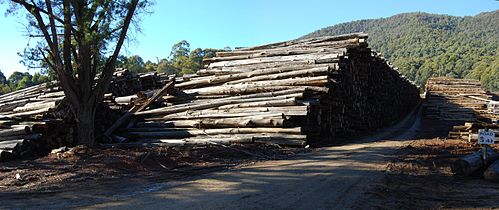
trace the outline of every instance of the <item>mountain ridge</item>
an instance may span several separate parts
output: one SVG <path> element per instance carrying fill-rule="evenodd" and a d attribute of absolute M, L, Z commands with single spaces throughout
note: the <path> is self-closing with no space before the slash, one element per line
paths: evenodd
<path fill-rule="evenodd" d="M 384 18 L 359 20 L 339 24 L 319 29 L 300 38 L 306 38 L 330 35 L 335 35 L 362 31 L 369 34 L 369 46 L 375 50 L 380 52 L 396 66 L 402 74 L 414 81 L 419 85 L 424 85 L 428 78 L 435 76 L 446 76 L 458 78 L 468 78 L 479 79 L 484 87 L 489 90 L 495 91 L 499 90 L 499 23 L 499 10 L 480 13 L 474 16 L 455 16 L 417 12 L 403 13 Z"/>

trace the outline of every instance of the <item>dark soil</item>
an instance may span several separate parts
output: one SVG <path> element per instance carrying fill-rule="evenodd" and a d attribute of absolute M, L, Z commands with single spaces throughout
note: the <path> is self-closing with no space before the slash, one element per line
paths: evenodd
<path fill-rule="evenodd" d="M 479 172 L 469 177 L 458 177 L 453 175 L 450 166 L 456 159 L 479 150 L 478 145 L 461 140 L 440 139 L 436 139 L 416 140 L 411 143 L 400 151 L 401 153 L 397 158 L 387 165 L 386 174 L 384 180 L 373 189 L 369 194 L 371 206 L 384 209 L 406 209 L 451 208 L 497 208 L 499 205 L 499 183 L 485 181 L 482 177 L 482 173 Z M 495 146 L 495 150 L 498 151 L 499 147 Z"/>
<path fill-rule="evenodd" d="M 89 185 L 122 178 L 157 179 L 174 179 L 206 173 L 215 170 L 219 170 L 243 164 L 247 164 L 257 161 L 272 159 L 283 159 L 297 152 L 303 152 L 307 149 L 285 149 L 274 146 L 259 144 L 252 145 L 233 145 L 229 147 L 215 145 L 177 148 L 171 147 L 145 147 L 129 148 L 107 147 L 89 148 L 78 146 L 62 152 L 52 153 L 47 156 L 34 160 L 14 161 L 0 164 L 0 190 L 4 193 L 17 193 L 46 192 L 59 191 L 69 187 L 68 186 L 82 184 Z"/>

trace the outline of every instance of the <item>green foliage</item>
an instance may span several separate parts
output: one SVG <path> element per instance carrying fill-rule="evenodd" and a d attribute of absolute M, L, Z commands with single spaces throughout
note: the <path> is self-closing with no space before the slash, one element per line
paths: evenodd
<path fill-rule="evenodd" d="M 6 84 L 7 83 L 7 79 L 1 70 L 0 71 L 0 84 Z"/>
<path fill-rule="evenodd" d="M 458 78 L 475 78 L 480 80 L 483 86 L 490 90 L 499 90 L 498 50 L 499 46 L 499 10 L 484 13 L 471 17 L 459 17 L 444 15 L 436 15 L 424 13 L 405 13 L 386 18 L 355 21 L 324 28 L 307 35 L 304 37 L 314 37 L 328 35 L 335 35 L 363 31 L 369 33 L 369 43 L 370 47 L 384 54 L 394 65 L 398 66 L 401 72 L 419 85 L 424 85 L 428 78 L 436 76 L 448 76 Z"/>
<path fill-rule="evenodd" d="M 129 70 L 130 71 L 140 73 L 146 72 L 144 60 L 140 57 L 141 56 L 135 55 L 128 57 L 120 55 L 117 60 L 117 64 L 116 67 L 119 68 L 124 68 Z"/>
<path fill-rule="evenodd" d="M 35 85 L 43 83 L 50 81 L 48 76 L 38 73 L 34 73 L 36 74 L 32 75 L 27 72 L 21 73 L 23 72 L 14 72 L 10 75 L 8 79 L 4 79 L 6 78 L 0 70 L 0 94 L 4 94 L 16 90 L 21 89 Z"/>
<path fill-rule="evenodd" d="M 134 72 L 147 72 L 156 71 L 160 73 L 173 74 L 180 75 L 197 73 L 196 72 L 203 67 L 203 59 L 216 56 L 216 52 L 230 50 L 230 47 L 223 50 L 209 48 L 205 49 L 197 48 L 192 51 L 190 49 L 190 45 L 187 41 L 183 40 L 172 46 L 171 52 L 169 57 L 160 60 L 156 63 L 150 61 L 144 62 L 140 56 L 136 55 L 128 57 L 121 55 L 118 57 L 117 64 L 117 68 L 124 68 Z"/>

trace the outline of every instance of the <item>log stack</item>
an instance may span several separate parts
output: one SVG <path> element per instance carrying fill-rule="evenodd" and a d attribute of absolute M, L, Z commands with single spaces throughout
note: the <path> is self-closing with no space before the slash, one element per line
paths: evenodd
<path fill-rule="evenodd" d="M 52 148 L 74 144 L 74 129 L 75 123 L 70 109 L 64 99 L 64 93 L 60 88 L 56 82 L 49 82 L 8 93 L 0 96 L 0 161 L 9 160 L 15 157 L 25 158 L 34 157 L 40 154 L 44 154 Z M 131 73 L 125 70 L 115 72 L 112 82 L 115 86 L 110 89 L 104 100 L 107 106 L 100 106 L 99 111 L 106 110 L 96 117 L 96 130 L 102 133 L 113 123 L 116 118 L 113 112 L 106 107 L 111 106 L 121 110 L 122 106 L 117 106 L 114 94 L 125 93 L 136 91 L 139 87 L 141 91 L 145 88 L 154 89 L 162 86 L 160 82 L 161 77 L 154 73 L 146 74 L 137 74 Z M 140 84 L 129 87 L 116 85 L 125 81 L 132 84 Z"/>
<path fill-rule="evenodd" d="M 60 105 L 64 98 L 64 94 L 59 89 L 55 83 L 45 83 L 9 93 L 0 96 L 0 161 L 9 160 L 17 156 L 21 156 L 25 157 L 29 154 L 25 151 L 21 151 L 20 147 L 26 148 L 29 142 L 41 142 L 41 135 L 38 128 L 46 123 L 43 119 L 44 114 L 54 109 Z M 34 152 L 33 148 L 28 149 Z"/>
<path fill-rule="evenodd" d="M 434 78 L 430 78 L 426 85 L 426 102 L 424 106 L 424 115 L 426 118 L 452 121 L 457 121 L 476 122 L 480 115 L 487 115 L 487 100 L 491 100 L 492 96 L 482 89 L 479 81 L 470 79 L 458 79 L 443 77 L 438 77 Z"/>
<path fill-rule="evenodd" d="M 494 95 L 483 90 L 478 80 L 466 79 L 458 79 L 443 77 L 429 78 L 426 87 L 426 98 L 423 107 L 423 114 L 425 118 L 448 121 L 453 125 L 448 134 L 449 138 L 462 139 L 470 141 L 477 141 L 478 137 L 478 129 L 497 129 L 499 126 L 495 123 L 499 118 L 499 114 L 490 113 L 486 105 L 494 99 Z"/>
<path fill-rule="evenodd" d="M 154 143 L 172 145 L 198 143 L 266 142 L 283 145 L 302 146 L 306 144 L 332 144 L 345 137 L 356 135 L 392 124 L 410 111 L 419 102 L 419 91 L 415 85 L 401 76 L 384 58 L 368 49 L 366 41 L 368 34 L 357 33 L 344 35 L 290 41 L 240 49 L 230 52 L 219 52 L 216 57 L 204 60 L 206 66 L 196 74 L 178 79 L 175 85 L 176 92 L 162 97 L 162 106 L 134 113 L 135 117 L 130 124 L 114 133 L 115 140 L 137 141 L 141 143 Z"/>
<path fill-rule="evenodd" d="M 463 124 L 465 125 L 459 125 L 453 126 L 451 131 L 449 131 L 449 135 L 448 136 L 449 138 L 458 139 L 468 140 L 470 142 L 477 142 L 478 140 L 478 133 L 480 129 L 487 129 L 491 131 L 495 132 L 496 140 L 496 142 L 499 142 L 499 125 L 497 124 L 493 124 L 481 122 L 477 121 L 479 122 L 467 122 Z"/>
<path fill-rule="evenodd" d="M 219 144 L 260 142 L 294 146 L 334 144 L 345 137 L 357 135 L 392 124 L 408 113 L 420 101 L 418 88 L 399 74 L 381 55 L 371 51 L 366 44 L 367 35 L 361 33 L 289 41 L 241 49 L 230 52 L 219 52 L 216 57 L 205 60 L 205 67 L 195 74 L 174 78 L 170 75 L 146 74 L 137 74 L 124 70 L 118 70 L 104 99 L 106 106 L 120 110 L 128 110 L 126 119 L 131 119 L 108 136 L 119 142 L 132 141 L 136 143 L 176 145 L 195 144 Z M 0 149 L 4 157 L 28 155 L 30 151 L 45 151 L 49 147 L 56 147 L 56 143 L 72 142 L 74 134 L 74 120 L 70 120 L 71 113 L 63 99 L 63 93 L 54 82 L 32 87 L 0 96 L 0 113 L 2 121 L 0 132 L 14 132 L 8 138 L 0 137 L 0 141 L 19 140 L 5 143 Z M 18 135 L 22 126 L 28 126 Z M 99 125 L 112 126 L 99 121 Z M 173 87 L 164 89 L 167 83 Z M 106 116 L 104 120 L 113 118 Z"/>

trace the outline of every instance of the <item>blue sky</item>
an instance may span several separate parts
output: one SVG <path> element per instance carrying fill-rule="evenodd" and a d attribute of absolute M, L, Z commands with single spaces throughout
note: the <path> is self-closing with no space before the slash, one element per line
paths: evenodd
<path fill-rule="evenodd" d="M 461 16 L 471 16 L 482 12 L 491 11 L 499 9 L 499 1 L 491 0 L 363 0 L 350 1 L 342 0 L 236 0 L 156 0 L 156 4 L 150 9 L 153 13 L 141 17 L 142 32 L 136 35 L 136 41 L 128 45 L 122 52 L 127 55 L 139 55 L 146 60 L 156 61 L 157 57 L 161 59 L 168 56 L 172 45 L 182 40 L 187 40 L 191 45 L 191 49 L 198 48 L 214 48 L 250 46 L 292 39 L 296 38 L 318 29 L 339 23 L 363 19 L 369 19 L 392 16 L 399 13 L 419 11 L 423 12 Z M 27 71 L 26 67 L 19 64 L 20 57 L 16 53 L 23 50 L 27 43 L 21 26 L 22 18 L 0 15 L 0 22 L 0 69 L 7 77 L 14 71 Z M 7 5 L 3 4 L 0 8 L 0 12 L 4 13 Z M 29 72 L 34 73 L 34 69 Z"/>

